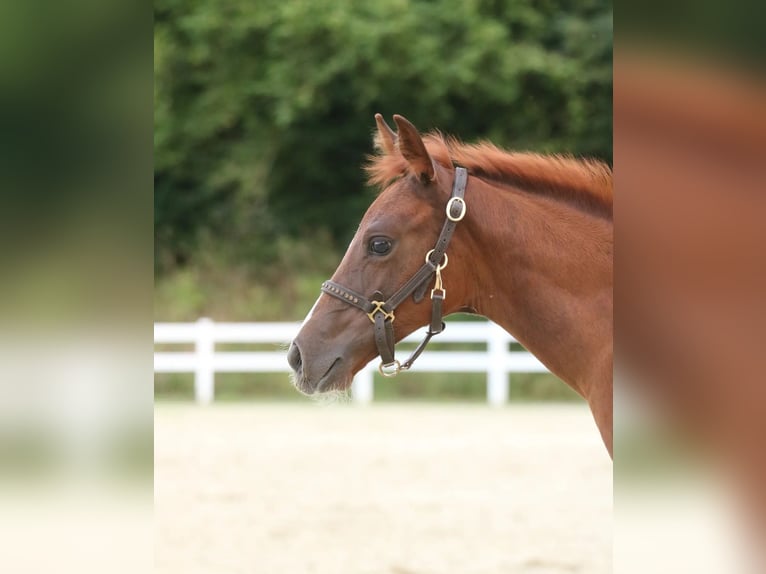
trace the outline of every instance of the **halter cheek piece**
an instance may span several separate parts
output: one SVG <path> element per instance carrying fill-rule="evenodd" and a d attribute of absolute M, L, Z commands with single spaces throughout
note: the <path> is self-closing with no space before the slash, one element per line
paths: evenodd
<path fill-rule="evenodd" d="M 442 318 L 442 304 L 446 296 L 446 291 L 443 286 L 441 272 L 448 265 L 447 249 L 458 222 L 462 220 L 466 212 L 466 205 L 464 197 L 467 180 L 466 168 L 456 167 L 451 197 L 446 206 L 446 219 L 434 248 L 425 255 L 425 262 L 418 271 L 386 301 L 379 291 L 374 292 L 372 301 L 356 292 L 330 280 L 324 282 L 321 287 L 322 291 L 363 311 L 373 324 L 375 342 L 382 361 L 378 369 L 382 375 L 388 377 L 396 376 L 400 371 L 408 370 L 423 351 L 433 336 L 442 332 L 446 328 Z M 431 321 L 425 338 L 402 365 L 395 358 L 395 343 L 393 327 L 395 309 L 412 294 L 417 302 L 422 299 L 430 279 L 435 274 L 435 282 L 430 294 L 432 304 Z"/>

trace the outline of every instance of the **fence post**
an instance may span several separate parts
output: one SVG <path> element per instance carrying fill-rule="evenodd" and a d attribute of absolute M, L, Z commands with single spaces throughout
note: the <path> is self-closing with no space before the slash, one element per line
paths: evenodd
<path fill-rule="evenodd" d="M 209 404 L 213 401 L 214 395 L 214 367 L 213 362 L 214 356 L 215 342 L 213 336 L 213 321 L 208 318 L 201 318 L 197 321 L 196 354 L 195 385 L 195 398 L 198 404 L 205 405 Z"/>
<path fill-rule="evenodd" d="M 374 394 L 374 371 L 369 366 L 365 366 L 362 370 L 358 372 L 353 381 L 352 386 L 352 394 L 354 402 L 358 404 L 368 404 L 372 402 Z"/>
<path fill-rule="evenodd" d="M 492 406 L 502 406 L 508 401 L 509 391 L 509 385 L 506 367 L 507 343 L 507 337 L 502 328 L 491 322 L 488 324 L 489 334 L 487 345 L 489 363 L 487 374 L 487 397 L 488 403 Z"/>

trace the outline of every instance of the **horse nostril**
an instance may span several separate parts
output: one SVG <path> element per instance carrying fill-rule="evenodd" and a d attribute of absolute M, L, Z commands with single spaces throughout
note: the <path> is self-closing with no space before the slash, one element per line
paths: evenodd
<path fill-rule="evenodd" d="M 301 368 L 302 364 L 301 354 L 299 349 L 297 345 L 293 342 L 288 350 L 287 359 L 290 366 L 294 371 L 299 372 Z"/>

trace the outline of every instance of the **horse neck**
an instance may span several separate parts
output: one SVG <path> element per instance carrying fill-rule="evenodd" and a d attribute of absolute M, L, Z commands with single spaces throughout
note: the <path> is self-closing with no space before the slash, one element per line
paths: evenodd
<path fill-rule="evenodd" d="M 467 305 L 501 325 L 549 368 L 584 397 L 589 393 L 588 384 L 596 375 L 593 368 L 611 371 L 612 315 L 612 220 L 583 211 L 562 201 L 472 178 L 472 184 L 467 199 L 470 214 L 461 243 L 470 264 L 468 287 L 463 299 Z"/>

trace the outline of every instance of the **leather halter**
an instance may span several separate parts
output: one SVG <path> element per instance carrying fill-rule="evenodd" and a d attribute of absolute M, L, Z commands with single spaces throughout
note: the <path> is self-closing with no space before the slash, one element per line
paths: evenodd
<path fill-rule="evenodd" d="M 394 377 L 401 371 L 408 370 L 420 355 L 433 336 L 442 332 L 446 328 L 442 318 L 442 304 L 447 292 L 442 286 L 441 271 L 449 264 L 446 251 L 458 222 L 462 220 L 466 212 L 464 197 L 468 176 L 466 168 L 456 167 L 451 197 L 446 206 L 446 219 L 434 248 L 425 255 L 425 262 L 411 278 L 386 300 L 378 290 L 374 293 L 371 300 L 352 290 L 330 280 L 324 282 L 321 287 L 322 291 L 363 311 L 373 324 L 375 342 L 382 361 L 379 367 L 380 373 L 387 377 Z M 395 342 L 393 328 L 394 310 L 412 294 L 416 302 L 421 301 L 432 275 L 437 276 L 430 296 L 432 304 L 431 321 L 425 338 L 402 365 L 395 358 Z"/>

